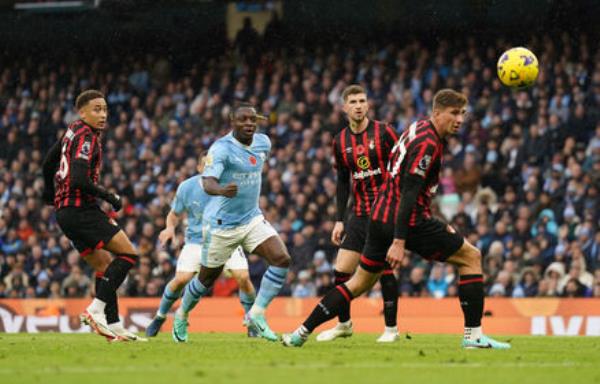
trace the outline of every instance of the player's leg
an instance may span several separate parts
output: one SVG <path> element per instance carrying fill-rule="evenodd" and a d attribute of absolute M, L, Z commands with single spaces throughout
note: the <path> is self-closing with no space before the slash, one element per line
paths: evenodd
<path fill-rule="evenodd" d="M 238 297 L 246 315 L 253 305 L 256 297 L 255 289 L 250 279 L 248 268 L 248 263 L 242 248 L 238 247 L 232 255 L 225 265 L 225 269 L 230 271 L 231 274 L 236 281 L 239 288 Z M 258 336 L 254 330 L 249 327 L 248 330 L 248 337 L 256 337 Z"/>
<path fill-rule="evenodd" d="M 344 248 L 340 248 L 337 255 L 334 270 L 334 283 L 336 287 L 346 282 L 350 279 L 357 267 L 361 252 Z M 350 312 L 350 301 L 346 307 L 341 306 L 338 311 L 338 323 L 332 328 L 324 331 L 317 335 L 316 341 L 330 341 L 340 337 L 349 337 L 353 334 Z M 350 234 L 347 234 L 342 244 L 342 247 L 348 247 L 348 241 Z"/>
<path fill-rule="evenodd" d="M 138 336 L 126 330 L 120 322 L 117 296 L 116 292 L 112 292 L 112 294 L 108 299 L 104 311 L 106 318 L 106 322 L 109 328 L 116 337 L 106 337 L 110 341 L 147 341 L 147 339 Z M 96 270 L 96 291 L 98 287 L 103 284 L 105 271 L 113 260 L 110 253 L 102 249 L 97 249 L 85 256 L 86 262 Z"/>
<path fill-rule="evenodd" d="M 168 313 L 172 306 L 179 298 L 183 289 L 194 276 L 196 272 L 184 272 L 178 271 L 172 280 L 165 286 L 157 312 L 151 323 L 146 330 L 146 336 L 153 337 L 157 335 L 165 321 Z"/>
<path fill-rule="evenodd" d="M 278 295 L 286 280 L 291 260 L 285 245 L 272 226 L 263 217 L 258 217 L 250 223 L 249 227 L 243 242 L 243 247 L 250 252 L 254 253 L 267 260 L 269 266 L 262 279 L 261 284 L 254 303 L 246 317 L 247 322 L 249 327 L 253 328 L 260 336 L 270 341 L 277 341 L 278 337 L 269 327 L 264 316 L 265 310 L 274 298 Z"/>
<path fill-rule="evenodd" d="M 123 230 L 119 230 L 103 247 L 104 250 L 113 253 L 115 257 L 106 269 L 98 287 L 97 298 L 107 303 L 113 302 L 118 312 L 118 300 L 117 291 L 127 276 L 131 268 L 136 265 L 138 258 L 137 251 Z M 124 328 L 120 322 L 109 324 L 110 328 L 117 337 L 114 341 L 147 341 L 147 339 L 140 337 Z"/>
<path fill-rule="evenodd" d="M 205 296 L 223 270 L 223 265 L 214 268 L 202 266 L 196 278 L 194 278 L 186 285 L 180 306 L 175 314 L 172 335 L 175 342 L 187 342 L 188 338 L 187 328 L 189 324 L 188 320 L 189 314 L 193 308 L 197 305 L 201 298 Z"/>
<path fill-rule="evenodd" d="M 481 322 L 484 306 L 484 296 L 481 252 L 466 240 L 459 250 L 449 257 L 446 261 L 458 267 L 459 277 L 458 290 L 459 298 L 464 317 L 464 336 L 462 344 L 463 348 L 481 348 L 508 349 L 511 347 L 509 343 L 500 342 L 486 336 L 482 332 Z"/>
<path fill-rule="evenodd" d="M 110 253 L 100 249 L 89 252 L 84 252 L 83 258 L 86 262 L 89 265 L 95 270 L 95 290 L 97 295 L 99 286 L 102 284 L 102 280 L 105 272 L 112 259 Z M 118 305 L 115 294 L 106 304 L 104 309 L 105 321 L 104 321 L 110 328 L 110 324 L 119 323 L 118 309 Z M 111 340 L 114 336 L 106 336 Z"/>
<path fill-rule="evenodd" d="M 375 283 L 379 277 L 379 272 L 371 271 L 365 269 L 360 265 L 356 272 L 348 282 L 337 286 L 325 295 L 309 316 L 300 327 L 290 334 L 283 334 L 282 341 L 285 346 L 294 346 L 299 347 L 303 345 L 315 328 L 338 315 L 339 308 L 343 308 L 349 304 L 354 298 L 359 296 L 369 290 Z"/>
<path fill-rule="evenodd" d="M 64 208 L 57 211 L 56 216 L 58 223 L 65 234 L 72 242 L 83 258 L 92 263 L 98 263 L 98 271 L 104 269 L 103 277 L 98 275 L 96 296 L 80 317 L 82 322 L 91 326 L 94 331 L 106 337 L 113 338 L 118 335 L 111 331 L 106 320 L 105 312 L 107 308 L 118 318 L 118 306 L 116 296 L 116 290 L 125 277 L 126 273 L 119 280 L 119 274 L 114 272 L 120 269 L 114 267 L 122 262 L 118 257 L 110 262 L 108 266 L 103 265 L 107 259 L 106 254 L 96 251 L 102 248 L 106 248 L 108 244 L 113 243 L 120 235 L 126 239 L 129 246 L 126 250 L 136 258 L 135 250 L 117 223 L 97 207 L 90 208 Z"/>
<path fill-rule="evenodd" d="M 206 295 L 218 277 L 221 273 L 226 262 L 234 251 L 239 245 L 238 235 L 235 229 L 220 230 L 212 231 L 208 226 L 204 230 L 203 243 L 201 247 L 200 262 L 200 269 L 197 277 L 192 279 L 185 287 L 182 299 L 181 305 L 175 313 L 173 328 L 173 339 L 177 342 L 187 342 L 188 315 L 197 304 L 202 297 Z"/>
<path fill-rule="evenodd" d="M 146 330 L 146 335 L 152 337 L 156 335 L 166 320 L 166 316 L 172 306 L 179 298 L 183 289 L 191 280 L 198 271 L 200 266 L 200 260 L 202 249 L 200 244 L 185 244 L 178 258 L 175 277 L 166 285 L 156 314 L 151 323 Z"/>
<path fill-rule="evenodd" d="M 315 308 L 303 324 L 291 334 L 284 334 L 282 338 L 283 344 L 287 346 L 302 346 L 314 329 L 321 324 L 337 316 L 339 308 L 343 308 L 356 297 L 367 291 L 375 284 L 386 264 L 385 260 L 387 251 L 393 240 L 393 226 L 375 221 L 369 222 L 367 239 L 359 262 L 359 266 L 351 279 L 347 282 L 337 286 L 326 295 Z"/>
<path fill-rule="evenodd" d="M 393 342 L 399 340 L 399 335 L 397 325 L 398 297 L 398 286 L 396 278 L 392 269 L 386 264 L 386 267 L 381 275 L 380 280 L 383 302 L 383 306 L 385 325 L 384 333 L 377 339 L 377 342 Z"/>

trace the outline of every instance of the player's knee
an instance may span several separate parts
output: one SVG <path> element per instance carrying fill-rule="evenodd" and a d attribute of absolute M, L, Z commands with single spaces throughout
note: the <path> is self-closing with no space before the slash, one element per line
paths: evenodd
<path fill-rule="evenodd" d="M 95 271 L 98 272 L 104 273 L 110 264 L 111 263 L 111 259 L 109 258 L 105 258 L 107 259 L 102 259 L 95 267 Z"/>
<path fill-rule="evenodd" d="M 273 261 L 272 265 L 278 267 L 285 268 L 289 268 L 291 264 L 291 259 L 290 255 L 286 252 L 282 252 L 279 254 L 275 255 L 275 257 L 273 257 Z"/>
<path fill-rule="evenodd" d="M 175 291 L 182 289 L 191 279 L 187 277 L 177 276 L 172 280 L 171 284 L 171 289 Z"/>

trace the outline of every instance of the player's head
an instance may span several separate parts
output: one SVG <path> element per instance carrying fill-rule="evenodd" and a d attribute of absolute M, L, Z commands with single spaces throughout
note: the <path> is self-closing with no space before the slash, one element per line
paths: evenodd
<path fill-rule="evenodd" d="M 467 99 L 465 95 L 451 89 L 443 89 L 434 94 L 433 105 L 433 113 L 432 120 L 436 128 L 441 135 L 444 136 L 458 133 L 460 126 L 464 121 L 464 117 L 466 113 Z"/>
<path fill-rule="evenodd" d="M 96 90 L 91 89 L 82 92 L 76 99 L 75 106 L 81 118 L 94 129 L 104 129 L 106 124 L 107 114 L 107 105 L 103 93 Z"/>
<path fill-rule="evenodd" d="M 240 141 L 246 144 L 251 144 L 253 136 L 257 129 L 257 122 L 260 117 L 253 106 L 248 104 L 240 104 L 231 112 L 230 117 L 235 137 Z"/>
<path fill-rule="evenodd" d="M 343 90 L 342 97 L 344 104 L 343 109 L 351 121 L 358 123 L 362 122 L 366 116 L 369 108 L 367 101 L 367 96 L 366 91 L 361 85 L 350 85 Z"/>

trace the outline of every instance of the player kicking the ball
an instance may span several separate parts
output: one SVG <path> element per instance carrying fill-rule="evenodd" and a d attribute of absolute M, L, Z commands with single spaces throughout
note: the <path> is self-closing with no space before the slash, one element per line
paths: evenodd
<path fill-rule="evenodd" d="M 181 295 L 182 290 L 200 269 L 202 246 L 202 226 L 203 212 L 211 196 L 205 193 L 202 184 L 202 176 L 205 158 L 201 157 L 198 167 L 198 174 L 182 182 L 178 188 L 169 213 L 166 219 L 166 227 L 159 235 L 159 240 L 163 247 L 174 237 L 175 231 L 183 216 L 187 214 L 187 226 L 185 230 L 185 244 L 178 259 L 175 276 L 166 286 L 156 315 L 146 330 L 146 335 L 150 337 L 156 336 L 166 319 L 167 314 L 174 303 Z M 251 307 L 255 298 L 255 290 L 249 278 L 248 267 L 248 262 L 242 249 L 238 247 L 233 253 L 225 265 L 237 282 L 239 287 L 239 298 L 246 314 Z M 187 341 L 187 328 L 179 330 L 176 341 Z M 189 308 L 188 312 L 182 313 L 182 318 L 187 318 L 187 314 L 192 307 L 191 302 L 184 302 L 184 307 Z M 250 331 L 248 336 L 254 336 Z"/>
<path fill-rule="evenodd" d="M 510 349 L 510 344 L 497 341 L 484 335 L 481 328 L 481 321 L 484 305 L 484 293 L 480 251 L 456 233 L 451 227 L 432 217 L 430 209 L 431 198 L 437 189 L 445 138 L 458 132 L 466 111 L 467 98 L 462 94 L 449 89 L 443 89 L 434 96 L 432 118 L 414 122 L 401 136 L 393 148 L 391 158 L 387 165 L 389 174 L 375 202 L 369 223 L 367 238 L 358 269 L 349 281 L 338 286 L 325 296 L 302 325 L 292 333 L 283 335 L 282 340 L 285 346 L 302 346 L 316 327 L 337 315 L 340 309 L 372 287 L 384 267 L 386 261 L 393 267 L 399 266 L 404 257 L 405 248 L 429 260 L 444 261 L 457 266 L 459 274 L 458 293 L 464 316 L 464 335 L 462 343 L 463 348 L 479 348 Z"/>

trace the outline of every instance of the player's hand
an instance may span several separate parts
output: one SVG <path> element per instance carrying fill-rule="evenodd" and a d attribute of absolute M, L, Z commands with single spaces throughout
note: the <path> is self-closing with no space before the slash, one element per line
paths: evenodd
<path fill-rule="evenodd" d="M 165 247 L 168 241 L 172 239 L 174 239 L 173 238 L 175 234 L 174 228 L 168 227 L 161 231 L 158 238 L 161 245 L 161 246 Z"/>
<path fill-rule="evenodd" d="M 52 189 L 46 189 L 46 187 L 43 191 L 42 195 L 42 199 L 46 205 L 53 205 L 54 203 L 55 191 Z"/>
<path fill-rule="evenodd" d="M 232 198 L 236 196 L 238 191 L 238 186 L 234 183 L 232 182 L 221 189 L 221 195 L 230 198 Z"/>
<path fill-rule="evenodd" d="M 389 248 L 387 253 L 386 260 L 390 265 L 392 269 L 399 267 L 401 263 L 405 256 L 405 250 L 404 246 L 405 244 L 405 240 L 394 239 L 393 243 Z"/>
<path fill-rule="evenodd" d="M 122 209 L 122 200 L 120 196 L 118 194 L 114 193 L 109 193 L 108 197 L 107 197 L 106 201 L 112 205 L 114 211 L 118 211 Z"/>
<path fill-rule="evenodd" d="M 339 246 L 341 245 L 342 238 L 344 231 L 344 223 L 341 221 L 337 221 L 334 226 L 331 237 L 331 240 L 334 245 Z"/>

